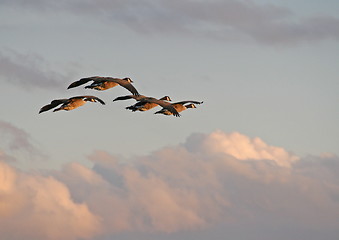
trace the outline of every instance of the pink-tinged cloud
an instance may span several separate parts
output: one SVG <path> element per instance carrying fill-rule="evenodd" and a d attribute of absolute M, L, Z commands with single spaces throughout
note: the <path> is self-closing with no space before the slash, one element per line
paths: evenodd
<path fill-rule="evenodd" d="M 61 182 L 50 176 L 45 177 L 41 175 L 27 174 L 21 172 L 0 161 L 0 226 L 1 238 L 6 239 L 49 239 L 53 240 L 64 239 L 68 240 L 83 239 L 88 239 L 99 231 L 100 222 L 100 218 L 92 214 L 85 203 L 75 203 L 72 199 L 68 188 Z"/>
<path fill-rule="evenodd" d="M 236 132 L 229 134 L 227 134 L 221 131 L 216 131 L 206 136 L 197 134 L 191 136 L 191 145 L 187 146 L 187 147 L 196 151 L 204 151 L 212 153 L 223 153 L 228 154 L 240 160 L 271 160 L 280 166 L 290 167 L 292 163 L 298 160 L 299 158 L 293 154 L 289 153 L 283 148 L 274 146 L 270 146 L 258 137 L 252 139 L 247 136 L 241 134 Z M 204 137 L 201 141 L 198 140 L 202 138 L 200 137 Z M 194 138 L 198 139 L 196 142 Z"/>
<path fill-rule="evenodd" d="M 339 216 L 339 157 L 332 155 L 299 158 L 279 147 L 271 146 L 258 138 L 250 138 L 239 133 L 226 133 L 219 130 L 208 134 L 193 134 L 182 144 L 161 149 L 146 156 L 137 156 L 131 159 L 121 159 L 104 151 L 95 151 L 87 158 L 93 162 L 93 167 L 87 167 L 79 163 L 69 163 L 60 170 L 38 173 L 25 173 L 11 167 L 3 161 L 0 165 L 0 202 L 0 232 L 4 232 L 9 240 L 22 238 L 38 240 L 61 239 L 114 239 L 124 235 L 126 239 L 147 239 L 151 236 L 157 239 L 220 239 L 220 236 L 230 236 L 234 239 L 256 240 L 269 239 L 281 240 L 290 239 L 302 239 L 315 240 L 322 236 L 329 240 L 338 236 Z M 61 228 L 67 229 L 58 233 Z M 23 232 L 15 231 L 22 228 Z M 129 233 L 133 237 L 127 238 Z"/>

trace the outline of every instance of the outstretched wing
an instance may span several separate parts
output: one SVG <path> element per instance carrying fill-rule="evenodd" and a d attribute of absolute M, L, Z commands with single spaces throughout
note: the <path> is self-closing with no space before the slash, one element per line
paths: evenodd
<path fill-rule="evenodd" d="M 108 81 L 112 81 L 117 83 L 121 86 L 125 88 L 130 91 L 133 95 L 137 95 L 138 96 L 140 95 L 134 86 L 129 82 L 123 79 L 115 78 L 111 78 L 113 79 L 109 79 Z"/>
<path fill-rule="evenodd" d="M 172 105 L 178 104 L 183 105 L 189 103 L 198 104 L 202 104 L 203 102 L 204 101 L 198 102 L 200 101 L 194 101 L 186 100 L 188 101 L 183 101 L 172 103 Z"/>
<path fill-rule="evenodd" d="M 58 106 L 59 105 L 67 102 L 68 101 L 70 100 L 66 99 L 56 99 L 58 100 L 54 100 L 49 104 L 44 106 L 39 110 L 39 114 L 43 112 L 47 111 L 53 108 Z"/>
<path fill-rule="evenodd" d="M 96 101 L 97 101 L 103 105 L 105 105 L 105 102 L 99 98 L 94 96 L 86 96 L 86 98 L 90 98 L 95 100 Z"/>
<path fill-rule="evenodd" d="M 83 78 L 70 84 L 67 89 L 73 88 L 84 84 L 90 81 L 97 81 L 102 79 L 102 77 L 95 76 L 93 77 Z"/>
<path fill-rule="evenodd" d="M 113 101 L 123 100 L 134 99 L 137 101 L 139 101 L 143 99 L 144 98 L 146 98 L 146 96 L 140 95 L 127 95 L 125 96 L 121 96 L 114 99 Z"/>

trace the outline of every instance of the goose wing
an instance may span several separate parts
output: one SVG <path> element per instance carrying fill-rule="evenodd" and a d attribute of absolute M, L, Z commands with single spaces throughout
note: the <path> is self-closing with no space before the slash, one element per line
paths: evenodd
<path fill-rule="evenodd" d="M 114 99 L 113 101 L 123 100 L 134 99 L 137 101 L 139 101 L 143 99 L 144 98 L 146 98 L 146 96 L 142 95 L 127 95 L 125 96 L 121 96 Z"/>
<path fill-rule="evenodd" d="M 85 96 L 86 98 L 95 99 L 93 100 L 97 101 L 103 105 L 105 105 L 105 102 L 99 98 L 95 96 Z"/>
<path fill-rule="evenodd" d="M 134 86 L 129 82 L 123 79 L 116 78 L 112 78 L 107 81 L 112 81 L 117 83 L 121 86 L 125 88 L 130 91 L 133 95 L 138 95 L 136 96 L 140 95 Z"/>
<path fill-rule="evenodd" d="M 145 102 L 150 102 L 155 103 L 168 110 L 175 116 L 178 117 L 180 117 L 180 115 L 177 111 L 173 106 L 171 103 L 161 100 L 160 100 L 153 98 L 148 98 L 146 99 L 145 99 L 141 101 L 140 102 L 140 103 Z"/>
<path fill-rule="evenodd" d="M 91 77 L 83 78 L 70 84 L 67 89 L 73 88 L 84 84 L 90 81 L 100 81 L 105 79 L 103 77 L 95 76 L 93 77 Z"/>
<path fill-rule="evenodd" d="M 179 105 L 183 105 L 189 103 L 198 104 L 202 104 L 203 102 L 204 101 L 198 102 L 200 101 L 196 101 L 186 100 L 188 101 L 183 101 L 172 103 L 172 105 L 179 104 Z"/>
<path fill-rule="evenodd" d="M 58 100 L 53 100 L 51 103 L 44 106 L 39 110 L 39 114 L 43 112 L 47 111 L 55 107 L 56 107 L 61 104 L 67 103 L 70 100 L 68 99 L 56 99 Z"/>

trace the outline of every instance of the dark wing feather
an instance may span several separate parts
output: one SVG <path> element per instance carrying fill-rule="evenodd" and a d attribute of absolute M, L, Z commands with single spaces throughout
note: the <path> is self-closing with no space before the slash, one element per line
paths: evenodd
<path fill-rule="evenodd" d="M 73 88 L 84 84 L 90 81 L 97 81 L 102 79 L 102 77 L 95 76 L 93 77 L 83 78 L 70 84 L 67 89 Z"/>
<path fill-rule="evenodd" d="M 133 95 L 137 95 L 138 96 L 140 95 L 136 89 L 131 83 L 126 81 L 126 80 L 115 78 L 113 78 L 108 81 L 112 81 L 117 83 L 121 86 L 125 88 L 130 91 Z"/>
<path fill-rule="evenodd" d="M 94 99 L 103 105 L 105 105 L 105 102 L 99 98 L 94 96 L 92 98 Z"/>
<path fill-rule="evenodd" d="M 125 96 L 121 96 L 114 99 L 113 101 L 126 100 L 133 98 L 133 95 L 127 95 Z"/>
<path fill-rule="evenodd" d="M 121 96 L 114 99 L 113 101 L 124 100 L 132 99 L 132 98 L 136 100 L 137 101 L 139 101 L 143 99 L 144 98 L 146 98 L 146 96 L 140 95 L 127 95 L 125 96 Z"/>
<path fill-rule="evenodd" d="M 172 103 L 172 105 L 178 104 L 183 105 L 189 103 L 198 104 L 202 104 L 203 102 L 204 101 L 200 102 L 198 101 L 194 101 L 186 100 L 188 101 L 183 101 Z"/>
<path fill-rule="evenodd" d="M 44 106 L 39 110 L 39 114 L 43 112 L 47 111 L 55 107 L 68 101 L 70 100 L 67 99 L 56 99 L 58 100 L 53 100 L 51 103 Z"/>
<path fill-rule="evenodd" d="M 74 99 L 82 99 L 88 96 L 76 96 L 74 97 L 69 98 L 70 101 Z"/>

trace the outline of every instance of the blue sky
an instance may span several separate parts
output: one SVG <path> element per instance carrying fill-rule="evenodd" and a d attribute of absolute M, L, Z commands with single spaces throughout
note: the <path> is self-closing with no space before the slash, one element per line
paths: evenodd
<path fill-rule="evenodd" d="M 174 224 L 169 232 L 161 225 L 148 225 L 142 220 L 161 217 L 150 210 L 138 214 L 139 223 L 131 222 L 127 216 L 123 225 L 114 225 L 117 220 L 109 218 L 113 225 L 109 227 L 92 216 L 104 218 L 102 209 L 92 207 L 102 199 L 90 199 L 78 193 L 69 173 L 76 171 L 96 176 L 94 181 L 105 190 L 107 184 L 111 187 L 118 183 L 111 180 L 104 184 L 105 176 L 112 174 L 110 167 L 105 173 L 97 170 L 106 165 L 101 161 L 118 161 L 117 174 L 126 180 L 139 178 L 125 173 L 124 163 L 134 166 L 132 171 L 142 174 L 142 169 L 158 165 L 152 160 L 157 159 L 166 166 L 176 150 L 183 148 L 182 159 L 189 162 L 177 171 L 187 173 L 190 162 L 185 158 L 192 159 L 199 157 L 189 151 L 193 145 L 206 144 L 204 161 L 211 160 L 211 166 L 217 166 L 216 151 L 232 167 L 234 158 L 241 162 L 239 167 L 252 176 L 260 175 L 247 160 L 262 160 L 264 175 L 263 179 L 255 177 L 258 185 L 271 175 L 270 165 L 265 165 L 267 159 L 276 163 L 282 185 L 288 167 L 293 173 L 288 182 L 298 181 L 301 190 L 303 180 L 316 194 L 323 175 L 313 172 L 327 173 L 332 163 L 337 167 L 339 151 L 338 107 L 339 77 L 337 64 L 339 60 L 339 2 L 332 0 L 238 1 L 234 0 L 134 1 L 101 0 L 97 1 L 13 1 L 0 1 L 0 79 L 1 83 L 0 158 L 5 172 L 35 180 L 32 171 L 49 184 L 60 186 L 60 195 L 49 196 L 53 199 L 70 194 L 69 204 L 93 220 L 79 228 L 88 229 L 82 234 L 73 230 L 63 239 L 108 239 L 116 234 L 127 239 L 140 230 L 147 237 L 153 234 L 156 239 L 179 238 L 185 235 L 187 239 L 206 234 L 236 225 L 245 225 L 259 234 L 253 238 L 234 231 L 234 237 L 241 239 L 260 239 L 262 228 L 271 218 L 276 220 L 282 213 L 278 211 L 274 214 L 257 209 L 255 204 L 248 207 L 249 215 L 258 213 L 264 225 L 254 225 L 240 212 L 241 204 L 233 210 L 220 202 L 216 203 L 207 197 L 201 204 L 206 207 L 213 203 L 220 207 L 223 216 L 211 216 L 201 213 L 200 218 L 189 218 L 193 223 L 183 229 Z M 154 111 L 131 113 L 123 108 L 134 103 L 134 100 L 111 102 L 115 97 L 130 94 L 125 88 L 117 87 L 101 92 L 82 88 L 66 89 L 70 83 L 81 78 L 95 76 L 130 77 L 141 94 L 156 97 L 170 96 L 173 101 L 192 100 L 205 102 L 201 105 L 183 112 L 181 117 L 153 115 Z M 76 95 L 94 95 L 106 101 L 106 106 L 90 103 L 71 112 L 46 112 L 38 115 L 39 108 L 55 99 L 72 97 Z M 157 173 L 153 185 L 164 187 L 177 203 L 194 197 L 175 192 L 160 170 L 151 168 Z M 338 178 L 333 178 L 324 198 L 338 194 Z M 102 194 L 105 203 L 127 200 L 118 194 Z M 305 197 L 313 196 L 309 191 L 290 197 L 297 207 Z M 31 225 L 26 234 L 34 239 L 53 239 L 53 235 L 30 236 L 36 225 Z M 232 173 L 232 180 L 242 182 L 240 170 Z M 222 198 L 233 194 L 226 191 L 228 185 L 222 182 L 212 182 L 225 187 Z M 230 210 L 237 221 L 230 223 L 226 216 Z M 338 203 L 331 199 L 333 213 L 338 211 Z M 90 192 L 92 188 L 79 180 L 79 184 Z M 129 187 L 125 188 L 126 193 L 140 195 Z M 8 230 L 8 239 L 16 239 L 15 233 Z M 9 184 L 9 189 L 19 190 L 22 186 Z M 33 183 L 27 188 L 36 190 L 41 188 Z M 191 185 L 198 195 L 198 182 Z M 310 229 L 314 222 L 297 229 Z M 276 196 L 270 195 L 267 202 L 273 202 Z M 145 187 L 152 178 L 147 178 L 141 188 Z M 248 197 L 265 201 L 254 194 Z M 172 219 L 190 216 L 177 214 Z M 283 189 L 290 189 L 291 185 L 285 186 L 277 184 Z M 312 181 L 305 180 L 312 171 Z M 139 207 L 140 202 L 125 207 Z M 178 176 L 172 174 L 169 179 L 176 180 Z M 323 227 L 319 225 L 319 232 L 326 232 Z M 212 226 L 204 224 L 211 219 Z M 117 227 L 116 232 L 106 230 Z M 271 210 L 280 207 L 272 204 Z M 331 230 L 328 239 L 336 232 Z M 339 221 L 329 213 L 328 217 Z M 198 169 L 205 171 L 202 164 Z M 313 163 L 311 167 L 304 161 Z M 165 154 L 169 147 L 171 153 Z"/>

